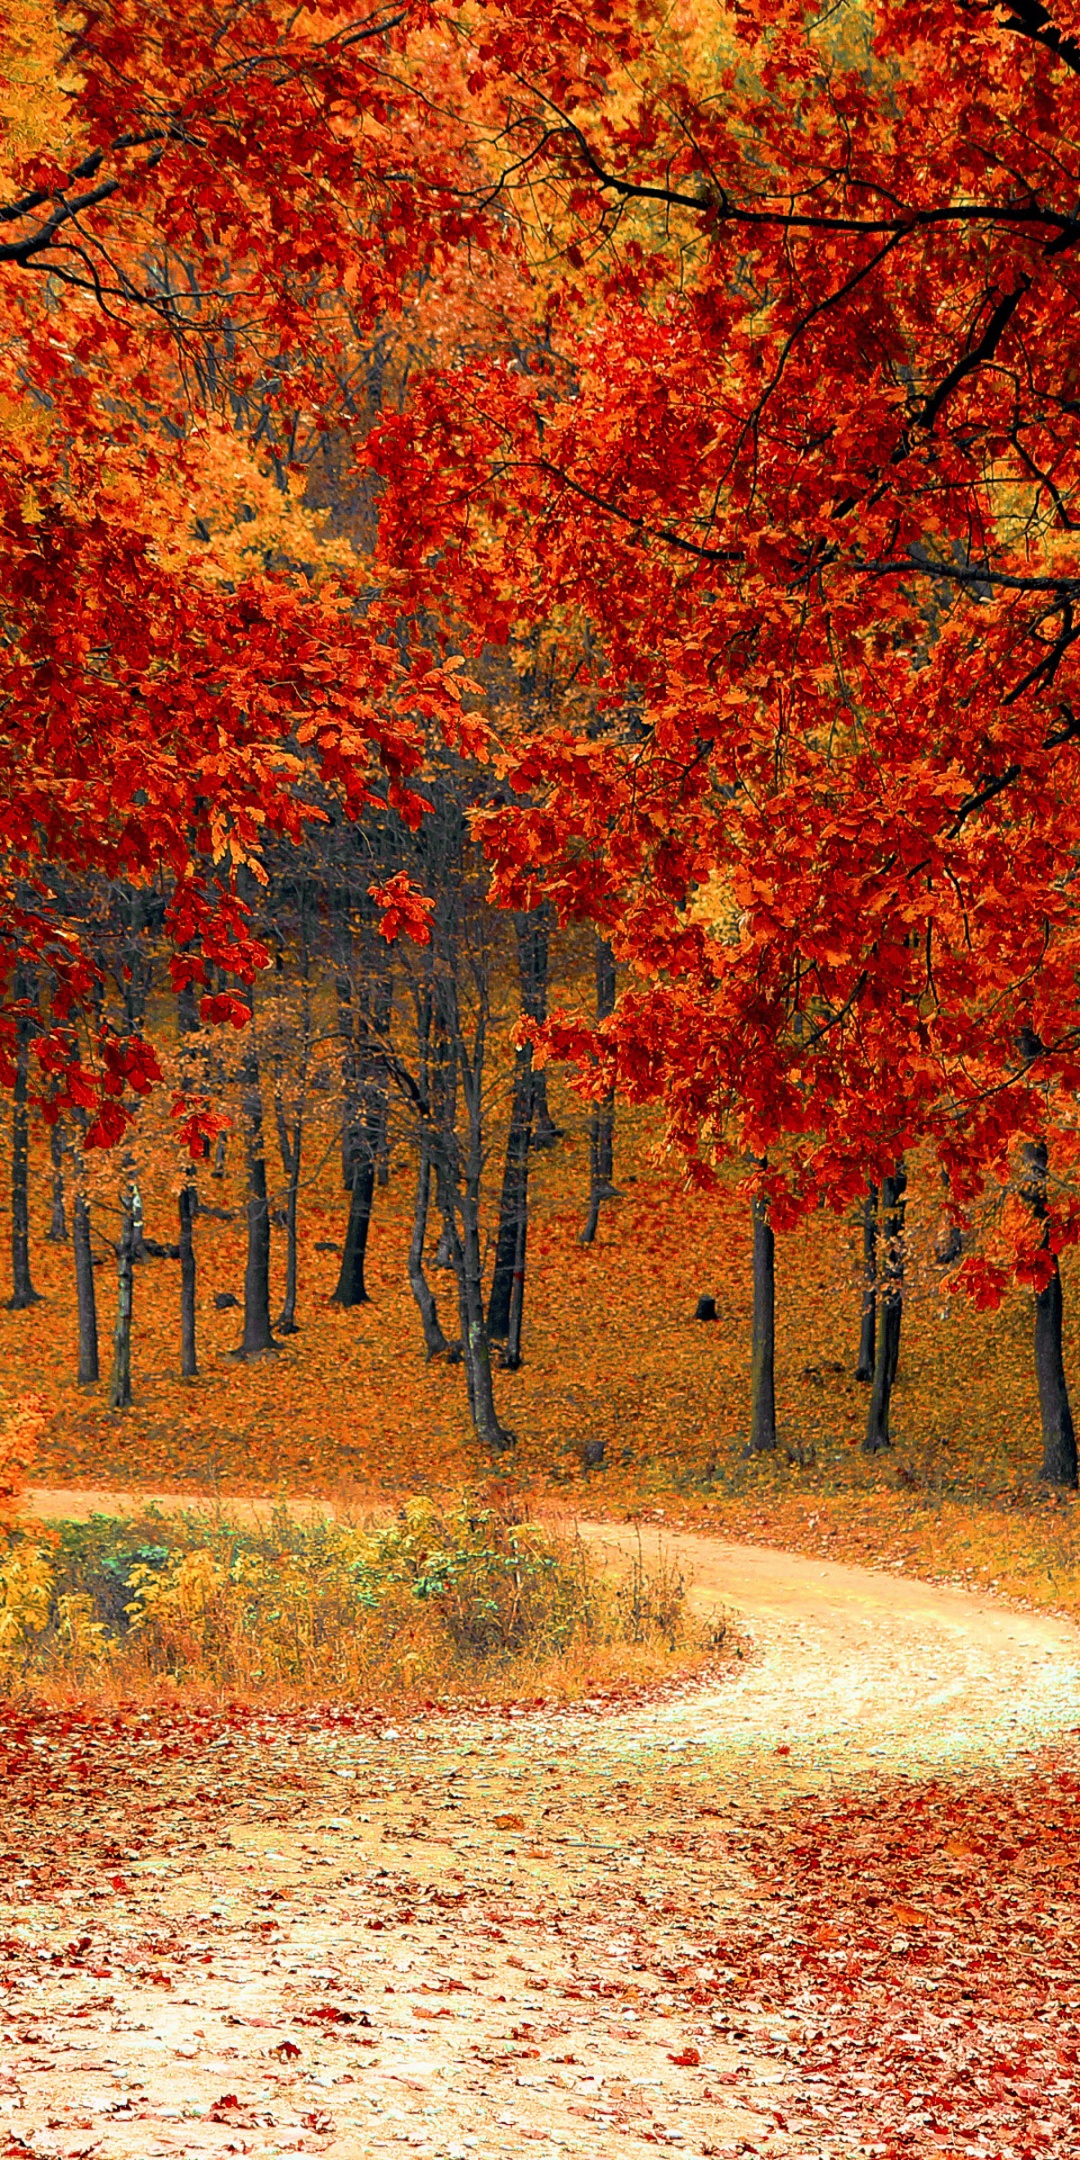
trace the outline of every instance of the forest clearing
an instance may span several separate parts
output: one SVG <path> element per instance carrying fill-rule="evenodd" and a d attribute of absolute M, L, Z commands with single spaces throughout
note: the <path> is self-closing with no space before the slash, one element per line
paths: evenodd
<path fill-rule="evenodd" d="M 534 2149 L 591 2160 L 1073 2160 L 1080 2152 L 1080 1450 L 1080 909 L 1080 0 L 85 0 L 4 0 L 0 49 L 0 2160 L 140 2160 L 208 2154 L 510 2160 Z"/>

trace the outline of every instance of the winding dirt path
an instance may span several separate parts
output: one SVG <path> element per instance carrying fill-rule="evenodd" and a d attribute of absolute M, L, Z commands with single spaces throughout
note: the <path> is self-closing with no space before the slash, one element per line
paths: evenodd
<path fill-rule="evenodd" d="M 139 2160 L 184 2153 L 327 2154 L 334 2160 L 412 2150 L 427 2160 L 512 2160 L 526 2150 L 643 2160 L 658 2146 L 688 2154 L 829 2160 L 874 2149 L 807 2076 L 801 2032 L 726 1962 L 750 1902 L 763 1896 L 742 1849 L 751 1832 L 783 1836 L 802 1799 L 915 1781 L 1001 1777 L 1080 1724 L 1080 1634 L 1066 1622 L 904 1578 L 701 1537 L 663 1537 L 691 1573 L 694 1602 L 735 1613 L 756 1647 L 738 1677 L 682 1690 L 647 1708 L 363 1721 L 272 1716 L 171 1738 L 150 1724 L 88 1739 L 57 1719 L 25 1734 L 10 1792 L 3 1901 L 7 2066 L 0 2070 L 0 2154 Z M 91 1512 L 123 1496 L 38 1493 L 40 1516 Z M 613 1555 L 633 1548 L 633 1532 L 594 1524 L 586 1535 Z M 905 2152 L 945 2151 L 916 2129 Z"/>

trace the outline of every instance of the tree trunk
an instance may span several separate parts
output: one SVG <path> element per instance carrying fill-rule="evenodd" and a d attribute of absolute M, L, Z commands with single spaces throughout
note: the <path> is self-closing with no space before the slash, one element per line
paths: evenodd
<path fill-rule="evenodd" d="M 73 1238 L 78 1324 L 78 1382 L 82 1385 L 96 1383 L 100 1376 L 96 1295 L 92 1260 L 90 1211 L 84 1192 L 76 1188 L 73 1203 Z"/>
<path fill-rule="evenodd" d="M 528 1158 L 531 1127 L 532 1095 L 531 1053 L 527 1045 L 517 1053 L 514 1093 L 502 1183 L 494 1268 L 488 1302 L 487 1326 L 490 1339 L 505 1342 L 509 1336 L 511 1308 L 517 1269 L 524 1269 L 528 1194 Z"/>
<path fill-rule="evenodd" d="M 244 1066 L 243 1088 L 247 1165 L 247 1249 L 244 1285 L 244 1320 L 241 1355 L 254 1356 L 275 1347 L 271 1328 L 269 1298 L 270 1251 L 270 1216 L 266 1171 L 260 1066 L 253 1034 L 254 1018 L 249 1023 L 249 1043 Z"/>
<path fill-rule="evenodd" d="M 532 1130 L 535 1084 L 531 1045 L 525 1044 L 516 1051 L 512 1103 L 502 1184 L 494 1269 L 489 1297 L 487 1323 L 489 1339 L 508 1343 L 515 1290 L 519 1290 L 518 1303 L 523 1310 L 524 1273 L 527 1230 L 529 1155 Z M 517 916 L 516 923 L 523 1010 L 532 991 L 534 933 L 530 916 Z M 502 1363 L 509 1364 L 509 1347 Z"/>
<path fill-rule="evenodd" d="M 189 1177 L 181 1187 L 178 1197 L 181 1306 L 181 1373 L 183 1377 L 195 1377 L 198 1373 L 196 1338 L 196 1264 L 193 1236 L 193 1222 L 197 1195 Z"/>
<path fill-rule="evenodd" d="M 528 1218 L 526 1193 L 523 1198 L 518 1224 L 518 1239 L 515 1254 L 506 1346 L 500 1358 L 500 1365 L 506 1370 L 518 1370 L 522 1361 L 521 1343 L 522 1335 Z"/>
<path fill-rule="evenodd" d="M 343 1189 L 351 1192 L 358 1149 L 358 1128 L 360 1112 L 360 1082 L 352 974 L 352 939 L 348 921 L 346 900 L 342 897 L 333 919 L 332 932 L 341 1062 L 342 1110 L 341 1119 L 341 1168 Z"/>
<path fill-rule="evenodd" d="M 424 1245 L 429 1214 L 432 1167 L 430 1145 L 426 1134 L 421 1134 L 418 1179 L 412 1232 L 407 1265 L 409 1283 L 419 1311 L 428 1358 L 443 1354 L 449 1346 L 438 1318 L 436 1301 L 425 1274 L 423 1263 Z"/>
<path fill-rule="evenodd" d="M 764 1196 L 756 1196 L 752 1202 L 753 1264 L 753 1297 L 750 1440 L 745 1453 L 749 1455 L 772 1450 L 777 1444 L 775 1408 L 775 1239 L 768 1217 L 768 1204 Z"/>
<path fill-rule="evenodd" d="M 47 1241 L 56 1243 L 67 1242 L 67 1226 L 65 1202 L 64 1158 L 65 1148 L 65 1131 L 62 1119 L 57 1119 L 50 1129 L 51 1195 L 51 1210 L 50 1225 L 46 1235 Z"/>
<path fill-rule="evenodd" d="M 871 1182 L 868 1186 L 863 1208 L 863 1291 L 858 1361 L 854 1377 L 859 1382 L 870 1385 L 874 1375 L 876 1355 L 878 1210 L 879 1195 L 877 1186 Z"/>
<path fill-rule="evenodd" d="M 11 1201 L 12 1219 L 11 1237 L 13 1292 L 7 1303 L 9 1310 L 22 1310 L 40 1301 L 31 1279 L 29 1203 L 29 1121 L 28 1106 L 29 1050 L 31 1035 L 31 1019 L 28 1012 L 20 1012 L 16 1022 L 15 1068 L 12 1131 Z M 26 985 L 17 981 L 17 995 L 26 1000 Z"/>
<path fill-rule="evenodd" d="M 1049 1483 L 1075 1488 L 1078 1477 L 1077 1447 L 1063 1358 L 1063 1287 L 1056 1253 L 1052 1253 L 1052 1271 L 1045 1286 L 1035 1294 L 1034 1353 L 1043 1442 L 1042 1479 Z M 1030 1143 L 1023 1148 L 1027 1176 L 1025 1196 L 1037 1221 L 1042 1225 L 1041 1246 L 1049 1252 L 1050 1227 L 1047 1217 L 1048 1153 L 1045 1143 Z"/>
<path fill-rule="evenodd" d="M 385 1053 L 380 1046 L 389 1029 L 393 1000 L 393 978 L 385 964 L 381 965 L 369 998 L 365 998 L 364 1017 L 367 1038 L 357 1119 L 353 1125 L 351 1195 L 348 1221 L 339 1280 L 331 1301 L 349 1307 L 371 1301 L 365 1279 L 365 1262 L 377 1179 L 378 1163 L 387 1115 Z"/>
<path fill-rule="evenodd" d="M 615 1093 L 611 1090 L 593 1106 L 590 1121 L 590 1193 L 586 1219 L 580 1240 L 583 1246 L 590 1246 L 595 1239 L 601 1206 L 604 1200 L 617 1197 L 613 1181 L 613 1140 Z M 611 1016 L 615 1005 L 616 979 L 614 956 L 609 942 L 598 937 L 596 948 L 596 1012 L 598 1022 Z"/>
<path fill-rule="evenodd" d="M 291 1133 L 279 1089 L 275 1104 L 275 1112 L 280 1155 L 287 1181 L 285 1219 L 286 1241 L 286 1282 L 283 1304 L 276 1326 L 280 1335 L 291 1335 L 298 1331 L 295 1317 L 298 1285 L 298 1201 L 303 1139 L 303 1101 L 298 1101 Z M 301 1086 L 306 1087 L 306 1056 Z"/>
<path fill-rule="evenodd" d="M 122 951 L 122 973 L 125 1026 L 129 1034 L 141 1034 L 151 976 L 147 936 L 149 917 L 146 895 L 138 891 L 130 894 L 127 904 L 126 935 Z"/>
<path fill-rule="evenodd" d="M 331 1301 L 349 1308 L 370 1301 L 365 1279 L 365 1262 L 376 1180 L 375 1147 L 356 1156 L 353 1165 L 348 1222 L 338 1282 Z"/>
<path fill-rule="evenodd" d="M 145 1227 L 143 1206 L 140 1189 L 133 1179 L 131 1186 L 131 1203 L 133 1230 L 133 1257 L 136 1262 L 144 1262 L 148 1257 L 145 1240 Z"/>
<path fill-rule="evenodd" d="M 531 913 L 517 918 L 523 1009 L 527 1016 L 541 1024 L 546 1020 L 549 965 L 549 938 L 550 910 L 545 904 Z M 538 1148 L 550 1147 L 561 1137 L 561 1129 L 555 1125 L 548 1107 L 546 1069 L 540 1068 L 533 1073 L 532 1108 L 532 1147 Z"/>
<path fill-rule="evenodd" d="M 490 1349 L 484 1313 L 478 1193 L 470 1190 L 468 1183 L 461 1197 L 461 1217 L 459 1279 L 462 1290 L 463 1349 L 471 1411 L 478 1439 L 494 1453 L 501 1454 L 513 1447 L 513 1437 L 500 1423 L 495 1405 Z"/>
<path fill-rule="evenodd" d="M 117 1249 L 117 1311 L 114 1335 L 114 1352 L 109 1394 L 109 1408 L 114 1411 L 129 1406 L 132 1400 L 131 1370 L 134 1264 L 134 1217 L 129 1197 L 124 1197 L 121 1234 Z"/>
<path fill-rule="evenodd" d="M 286 1202 L 286 1284 L 282 1309 L 277 1324 L 279 1333 L 289 1335 L 297 1332 L 296 1311 L 298 1280 L 298 1198 L 301 1157 L 302 1128 L 299 1117 L 294 1127 Z"/>
<path fill-rule="evenodd" d="M 872 1388 L 863 1451 L 871 1454 L 891 1447 L 890 1425 L 891 1397 L 898 1367 L 904 1279 L 903 1235 L 907 1176 L 901 1165 L 893 1175 L 882 1181 L 882 1250 L 878 1272 L 878 1330 Z"/>

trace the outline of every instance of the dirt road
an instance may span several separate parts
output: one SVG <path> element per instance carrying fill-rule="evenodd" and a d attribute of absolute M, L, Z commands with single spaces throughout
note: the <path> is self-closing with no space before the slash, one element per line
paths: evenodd
<path fill-rule="evenodd" d="M 57 1718 L 10 1724 L 3 1911 L 6 2058 L 0 2074 L 0 2153 L 130 2160 L 185 2153 L 326 2154 L 341 2160 L 411 2149 L 428 2160 L 509 2160 L 526 2149 L 642 2160 L 658 2146 L 693 2155 L 839 2156 L 870 2151 L 865 2122 L 813 2069 L 814 2029 L 791 1971 L 774 1987 L 761 1970 L 840 1954 L 769 1937 L 768 1900 L 749 1857 L 764 1838 L 782 1843 L 802 1807 L 906 1790 L 896 1782 L 996 1777 L 1080 1723 L 1080 1637 L 1068 1624 L 902 1578 L 691 1536 L 666 1540 L 693 1571 L 695 1601 L 736 1613 L 755 1646 L 739 1676 L 685 1689 L 648 1708 L 407 1720 L 285 1717 L 84 1727 Z M 101 1497 L 40 1495 L 41 1514 L 87 1512 Z M 767 1949 L 752 1969 L 739 1948 L 750 1912 Z M 903 2151 L 937 2153 L 922 2110 Z M 632 1533 L 593 1525 L 598 1546 L 625 1549 Z"/>

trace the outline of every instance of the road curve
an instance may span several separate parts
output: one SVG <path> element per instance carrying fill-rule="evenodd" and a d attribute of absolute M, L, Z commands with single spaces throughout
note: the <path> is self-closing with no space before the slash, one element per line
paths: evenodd
<path fill-rule="evenodd" d="M 741 1675 L 593 1722 L 589 1750 L 703 1749 L 740 1759 L 786 1751 L 795 1781 L 813 1784 L 878 1771 L 924 1776 L 956 1770 L 1000 1767 L 1080 1724 L 1080 1630 L 1064 1618 L 1016 1609 L 992 1598 L 884 1572 L 698 1535 L 643 1531 L 645 1562 L 663 1551 L 685 1568 L 697 1610 L 730 1613 L 753 1647 Z M 29 1511 L 43 1520 L 131 1510 L 155 1499 L 163 1508 L 198 1505 L 200 1496 L 38 1489 L 27 1496 Z M 637 1550 L 637 1531 L 632 1527 L 584 1522 L 580 1528 L 596 1553 L 618 1563 Z M 224 1503 L 235 1512 L 267 1513 L 267 1505 L 236 1500 Z"/>

